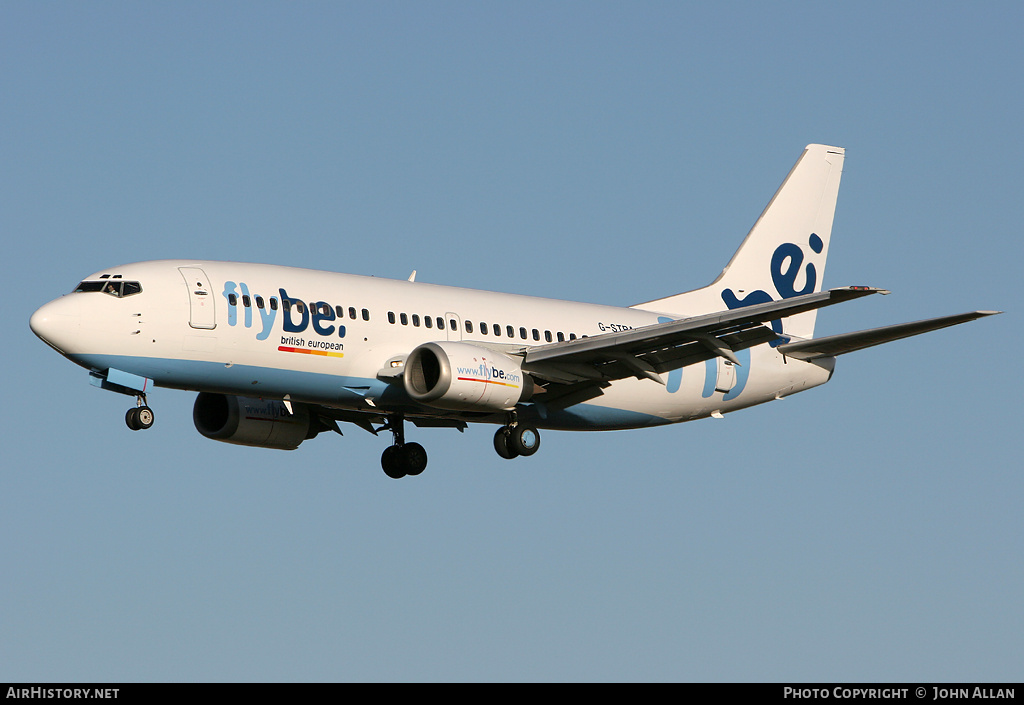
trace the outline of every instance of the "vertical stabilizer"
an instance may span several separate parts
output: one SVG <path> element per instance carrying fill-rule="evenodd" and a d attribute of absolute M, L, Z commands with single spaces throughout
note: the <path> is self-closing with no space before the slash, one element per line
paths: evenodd
<path fill-rule="evenodd" d="M 821 290 L 844 158 L 844 148 L 812 144 L 807 147 L 719 277 L 709 287 L 634 306 L 640 308 L 679 315 L 693 315 L 789 298 Z M 803 338 L 813 337 L 816 311 L 809 311 L 772 324 L 777 332 Z"/>

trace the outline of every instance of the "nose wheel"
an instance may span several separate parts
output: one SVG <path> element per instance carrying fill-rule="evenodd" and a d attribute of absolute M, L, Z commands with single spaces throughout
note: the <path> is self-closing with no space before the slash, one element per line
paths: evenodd
<path fill-rule="evenodd" d="M 154 422 L 154 413 L 151 408 L 146 405 L 144 395 L 138 398 L 137 406 L 128 410 L 125 416 L 125 421 L 128 428 L 134 431 L 150 429 Z"/>

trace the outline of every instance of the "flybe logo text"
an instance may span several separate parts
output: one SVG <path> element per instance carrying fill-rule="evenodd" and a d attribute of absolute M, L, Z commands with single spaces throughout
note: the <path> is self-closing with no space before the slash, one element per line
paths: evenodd
<path fill-rule="evenodd" d="M 334 308 L 325 302 L 312 302 L 308 304 L 297 298 L 290 297 L 283 288 L 279 288 L 279 296 L 272 296 L 265 300 L 258 294 L 253 294 L 244 282 L 226 281 L 222 292 L 228 303 L 228 324 L 232 326 L 238 325 L 239 308 L 241 308 L 244 327 L 252 329 L 254 322 L 253 309 L 258 310 L 260 330 L 256 336 L 257 340 L 265 340 L 269 338 L 275 324 L 279 311 L 281 313 L 283 330 L 287 333 L 301 333 L 310 328 L 318 335 L 326 337 L 335 335 L 342 338 L 346 335 L 346 325 L 333 323 L 337 318 Z"/>
<path fill-rule="evenodd" d="M 482 381 L 500 381 L 515 384 L 521 382 L 521 376 L 514 372 L 507 372 L 496 367 L 483 363 L 476 367 L 471 368 L 463 367 L 456 368 L 459 379 L 474 379 Z"/>

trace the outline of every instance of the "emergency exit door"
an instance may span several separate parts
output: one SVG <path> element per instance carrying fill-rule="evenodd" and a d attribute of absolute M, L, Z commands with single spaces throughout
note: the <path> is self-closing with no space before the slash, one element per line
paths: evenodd
<path fill-rule="evenodd" d="M 447 336 L 447 340 L 452 341 L 462 341 L 462 325 L 460 316 L 451 312 L 445 313 L 445 317 Z"/>
<path fill-rule="evenodd" d="M 726 393 L 732 390 L 735 386 L 737 377 L 736 372 L 736 368 L 732 362 L 720 357 L 718 359 L 718 370 L 716 386 L 716 391 Z"/>

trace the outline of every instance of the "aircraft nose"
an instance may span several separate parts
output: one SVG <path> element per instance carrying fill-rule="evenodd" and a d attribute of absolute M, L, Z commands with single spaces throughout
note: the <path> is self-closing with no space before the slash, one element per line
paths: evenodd
<path fill-rule="evenodd" d="M 35 334 L 45 342 L 63 353 L 67 351 L 78 333 L 79 325 L 79 319 L 78 302 L 74 296 L 65 296 L 44 305 L 34 312 L 30 319 L 30 327 Z"/>

